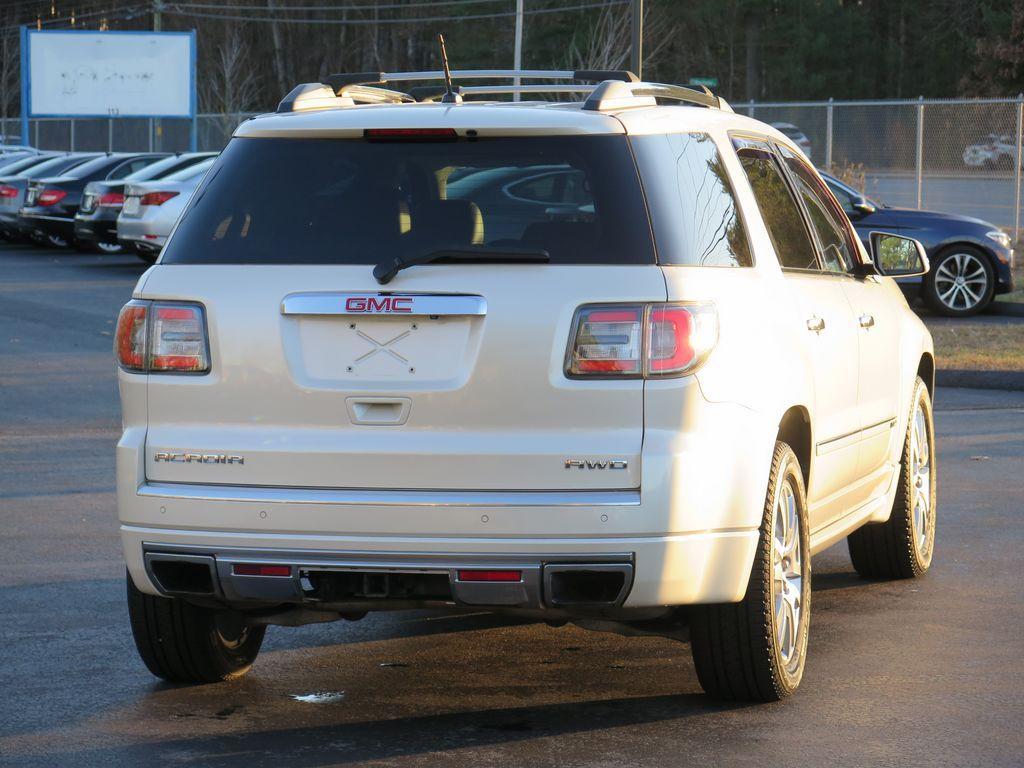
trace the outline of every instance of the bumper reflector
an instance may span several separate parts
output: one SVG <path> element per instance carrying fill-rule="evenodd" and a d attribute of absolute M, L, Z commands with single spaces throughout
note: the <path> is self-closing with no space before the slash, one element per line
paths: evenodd
<path fill-rule="evenodd" d="M 518 570 L 458 570 L 458 580 L 464 582 L 518 582 L 522 580 L 522 571 Z"/>
<path fill-rule="evenodd" d="M 291 577 L 291 566 L 285 565 L 235 563 L 232 571 L 234 575 L 241 576 L 258 576 Z"/>

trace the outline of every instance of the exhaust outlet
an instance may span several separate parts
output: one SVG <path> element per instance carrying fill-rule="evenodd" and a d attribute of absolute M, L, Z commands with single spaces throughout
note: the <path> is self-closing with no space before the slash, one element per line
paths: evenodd
<path fill-rule="evenodd" d="M 552 607 L 612 607 L 621 605 L 630 590 L 633 577 L 633 568 L 631 564 L 604 564 L 561 564 L 545 565 L 543 578 L 545 603 Z"/>
<path fill-rule="evenodd" d="M 218 596 L 219 592 L 215 569 L 215 560 L 211 556 L 146 552 L 144 556 L 145 566 L 152 582 L 161 592 L 170 596 Z"/>

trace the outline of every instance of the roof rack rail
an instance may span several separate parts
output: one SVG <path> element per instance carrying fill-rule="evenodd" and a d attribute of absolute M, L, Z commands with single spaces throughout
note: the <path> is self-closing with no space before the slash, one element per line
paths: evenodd
<path fill-rule="evenodd" d="M 464 95 L 543 93 L 588 94 L 582 109 L 598 111 L 657 105 L 658 101 L 674 101 L 731 111 L 728 104 L 703 86 L 685 86 L 643 82 L 628 70 L 495 70 L 455 70 L 450 73 L 453 80 L 502 79 L 560 80 L 594 84 L 531 84 L 456 86 L 455 92 Z M 286 112 L 346 106 L 358 104 L 427 102 L 436 101 L 446 92 L 440 85 L 416 86 L 405 91 L 393 90 L 379 87 L 393 82 L 443 80 L 444 71 L 377 72 L 344 73 L 327 75 L 321 83 L 308 83 L 298 86 L 281 101 L 277 111 Z"/>
<path fill-rule="evenodd" d="M 658 99 L 688 103 L 731 112 L 731 107 L 722 99 L 703 86 L 694 87 L 643 82 L 629 83 L 608 80 L 601 83 L 595 87 L 583 105 L 583 109 L 591 111 L 605 111 L 629 107 L 650 106 L 656 105 Z"/>
<path fill-rule="evenodd" d="M 410 103 L 416 101 L 413 97 L 403 92 L 355 84 L 345 85 L 337 89 L 332 86 L 321 83 L 305 83 L 297 86 L 279 103 L 276 112 L 283 113 L 350 106 L 357 104 Z"/>

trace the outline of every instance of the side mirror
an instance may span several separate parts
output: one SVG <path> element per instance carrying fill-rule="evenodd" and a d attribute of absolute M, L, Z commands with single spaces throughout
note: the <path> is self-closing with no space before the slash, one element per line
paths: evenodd
<path fill-rule="evenodd" d="M 931 267 L 924 247 L 918 240 L 886 232 L 870 232 L 870 238 L 872 257 L 879 272 L 888 277 L 901 277 L 920 276 L 926 274 Z"/>
<path fill-rule="evenodd" d="M 854 210 L 864 215 L 868 215 L 876 212 L 877 208 L 865 198 L 857 198 L 852 201 L 852 206 Z"/>

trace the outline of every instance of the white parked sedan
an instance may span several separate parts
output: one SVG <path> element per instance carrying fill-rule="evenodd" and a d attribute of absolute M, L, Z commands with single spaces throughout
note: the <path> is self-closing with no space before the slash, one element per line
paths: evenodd
<path fill-rule="evenodd" d="M 144 261 L 151 263 L 155 261 L 175 224 L 201 180 L 216 158 L 210 158 L 159 180 L 126 185 L 123 209 L 117 218 L 117 237 L 121 245 L 132 250 Z"/>

